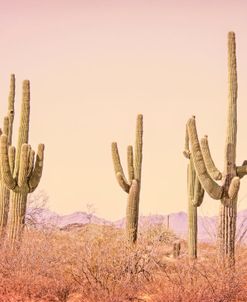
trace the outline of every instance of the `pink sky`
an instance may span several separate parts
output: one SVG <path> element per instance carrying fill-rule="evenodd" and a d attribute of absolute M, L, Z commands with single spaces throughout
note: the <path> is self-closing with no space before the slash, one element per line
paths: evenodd
<path fill-rule="evenodd" d="M 186 160 L 182 157 L 185 123 L 192 114 L 196 115 L 200 135 L 208 134 L 213 156 L 219 168 L 223 169 L 223 160 L 227 90 L 227 31 L 232 30 L 236 32 L 237 46 L 239 91 L 238 108 L 238 147 L 237 158 L 239 165 L 247 156 L 246 130 L 247 126 L 247 87 L 245 81 L 247 77 L 247 34 L 246 1 L 103 1 L 25 1 L 0 1 L 1 72 L 0 77 L 1 120 L 6 111 L 9 75 L 15 72 L 17 80 L 17 90 L 16 107 L 20 107 L 21 81 L 30 78 L 32 96 L 30 142 L 34 149 L 40 141 L 46 144 L 44 174 L 39 189 L 45 190 L 50 198 L 49 207 L 59 213 L 68 213 L 86 209 L 86 203 L 94 203 L 97 214 L 108 219 L 117 219 L 125 215 L 126 195 L 117 184 L 113 171 L 110 149 L 111 141 L 117 141 L 125 168 L 126 146 L 134 141 L 136 115 L 142 112 L 144 116 L 144 142 L 143 171 L 140 213 L 168 213 L 187 209 L 186 176 Z M 210 214 L 217 212 L 219 202 L 206 198 L 199 213 Z M 247 193 L 247 180 L 243 179 L 241 184 L 240 201 Z M 247 197 L 240 202 L 240 208 L 247 208 Z M 19 115 L 17 110 L 15 128 L 17 133 Z"/>

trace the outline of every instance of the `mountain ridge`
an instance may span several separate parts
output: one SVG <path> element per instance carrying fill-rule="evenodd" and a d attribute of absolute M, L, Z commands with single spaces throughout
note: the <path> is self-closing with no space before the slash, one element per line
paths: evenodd
<path fill-rule="evenodd" d="M 36 213 L 32 213 L 33 209 L 29 208 L 27 212 L 27 216 L 31 216 L 38 224 L 45 225 L 52 225 L 61 229 L 73 224 L 77 226 L 87 224 L 111 225 L 122 229 L 125 225 L 125 218 L 119 219 L 115 221 L 111 221 L 98 217 L 94 214 L 83 211 L 77 211 L 70 214 L 60 215 L 48 209 L 41 209 Z M 139 229 L 140 229 L 149 225 L 162 224 L 167 227 L 168 215 L 169 217 L 169 228 L 182 238 L 186 239 L 187 235 L 187 213 L 182 211 L 164 215 L 160 214 L 140 215 L 139 220 Z M 201 241 L 212 241 L 216 239 L 217 229 L 217 216 L 202 216 L 198 215 L 198 239 Z M 247 209 L 239 212 L 238 215 L 236 237 L 238 241 L 242 237 L 241 241 L 246 241 L 244 233 L 247 232 Z"/>

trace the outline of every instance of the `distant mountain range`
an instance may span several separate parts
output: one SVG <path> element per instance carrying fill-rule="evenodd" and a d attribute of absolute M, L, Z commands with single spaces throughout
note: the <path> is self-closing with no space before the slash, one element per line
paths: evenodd
<path fill-rule="evenodd" d="M 112 225 L 119 228 L 125 227 L 125 218 L 112 222 L 85 212 L 76 212 L 66 215 L 60 215 L 47 209 L 39 209 L 39 211 L 35 211 L 34 209 L 29 209 L 27 215 L 29 219 L 31 218 L 42 225 L 47 224 L 55 226 L 61 229 L 65 228 L 69 229 L 70 224 L 78 226 L 89 223 L 103 225 Z M 198 239 L 201 241 L 213 241 L 216 237 L 218 216 L 206 217 L 208 216 L 198 216 Z M 187 214 L 183 212 L 169 214 L 169 228 L 173 230 L 180 237 L 185 239 L 187 236 Z M 247 209 L 238 213 L 236 239 L 247 242 Z M 159 224 L 167 225 L 167 215 L 151 215 L 147 216 L 140 216 L 139 221 L 140 229 L 144 226 Z"/>

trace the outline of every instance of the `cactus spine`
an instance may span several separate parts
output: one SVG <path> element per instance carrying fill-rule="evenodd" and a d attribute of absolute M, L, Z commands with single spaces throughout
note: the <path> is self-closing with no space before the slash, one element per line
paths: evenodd
<path fill-rule="evenodd" d="M 143 137 L 143 116 L 138 114 L 137 119 L 136 133 L 135 150 L 135 154 L 133 154 L 133 147 L 128 145 L 127 151 L 128 173 L 128 181 L 126 177 L 125 177 L 121 163 L 117 145 L 116 141 L 112 143 L 112 155 L 115 173 L 118 182 L 121 187 L 128 195 L 127 207 L 126 212 L 126 232 L 127 238 L 130 243 L 135 243 L 137 239 L 138 225 L 139 202 L 141 182 L 142 155 Z"/>
<path fill-rule="evenodd" d="M 189 161 L 187 168 L 187 177 L 188 211 L 188 253 L 190 258 L 197 259 L 197 234 L 198 230 L 197 217 L 197 209 L 202 203 L 204 195 L 204 190 L 202 187 L 195 170 L 194 165 L 189 148 L 189 141 L 188 132 L 186 128 L 185 145 L 185 149 L 183 153 L 184 155 Z"/>
<path fill-rule="evenodd" d="M 240 178 L 247 174 L 247 166 L 245 161 L 242 167 L 236 167 L 236 152 L 237 130 L 237 80 L 235 35 L 233 32 L 228 32 L 228 85 L 229 89 L 228 100 L 227 128 L 224 159 L 224 171 L 222 177 L 222 185 L 220 185 L 214 180 L 219 180 L 222 174 L 218 173 L 214 174 L 209 163 L 212 163 L 211 157 L 208 146 L 207 137 L 203 138 L 200 145 L 197 134 L 195 119 L 194 117 L 190 119 L 187 124 L 190 142 L 191 142 L 192 154 L 193 161 L 197 175 L 203 187 L 213 199 L 221 200 L 218 230 L 218 247 L 220 259 L 234 265 L 235 245 L 236 217 L 237 217 L 237 197 L 240 185 Z"/>
<path fill-rule="evenodd" d="M 18 138 L 17 150 L 12 146 L 8 148 L 8 138 L 5 134 L 1 136 L 0 144 L 0 164 L 3 182 L 10 191 L 10 212 L 9 233 L 9 237 L 12 242 L 16 241 L 20 241 L 25 222 L 27 195 L 35 190 L 38 185 L 42 175 L 44 151 L 44 144 L 39 144 L 35 160 L 35 153 L 28 144 L 29 128 L 30 104 L 30 84 L 26 79 L 23 83 L 23 95 L 21 113 L 20 124 Z"/>
<path fill-rule="evenodd" d="M 8 219 L 9 205 L 10 192 L 2 180 L 1 172 L 1 168 L 0 171 L 0 238 L 3 238 L 5 236 L 7 223 Z M 12 134 L 14 115 L 14 111 L 15 89 L 15 76 L 11 74 L 10 83 L 10 90 L 8 100 L 8 114 L 9 115 L 4 118 L 3 130 L 2 134 L 6 135 L 8 138 L 8 145 L 11 145 L 12 139 Z"/>

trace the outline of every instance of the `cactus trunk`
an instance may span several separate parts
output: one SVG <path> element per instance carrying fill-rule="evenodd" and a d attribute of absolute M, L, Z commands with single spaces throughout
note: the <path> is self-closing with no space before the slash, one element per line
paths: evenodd
<path fill-rule="evenodd" d="M 0 238 L 4 238 L 6 233 L 6 228 L 8 220 L 9 206 L 10 191 L 9 190 L 1 181 L 0 184 L 0 223 Z"/>
<path fill-rule="evenodd" d="M 198 178 L 196 172 L 191 154 L 189 147 L 189 141 L 188 130 L 186 126 L 185 144 L 185 148 L 183 154 L 189 161 L 187 169 L 187 183 L 188 205 L 188 253 L 190 258 L 197 259 L 197 235 L 198 231 L 197 220 L 197 209 L 202 203 L 204 195 L 204 191 Z"/>
<path fill-rule="evenodd" d="M 188 207 L 188 253 L 190 258 L 197 258 L 197 207 L 192 204 L 191 200 L 189 200 Z"/>
<path fill-rule="evenodd" d="M 10 192 L 9 190 L 4 183 L 1 173 L 1 167 L 0 170 L 0 237 L 1 239 L 5 237 L 7 224 L 8 220 L 9 210 L 9 206 Z M 10 78 L 10 88 L 8 100 L 8 114 L 4 119 L 3 132 L 2 134 L 6 135 L 8 138 L 8 145 L 10 146 L 12 142 L 12 133 L 14 117 L 14 113 L 15 91 L 15 76 L 12 74 Z"/>
<path fill-rule="evenodd" d="M 188 165 L 188 174 L 187 178 L 188 184 L 188 253 L 190 257 L 196 259 L 197 257 L 197 235 L 198 231 L 197 216 L 197 209 L 202 203 L 204 195 L 204 191 L 200 183 L 195 170 L 192 158 L 190 158 L 190 161 Z"/>
<path fill-rule="evenodd" d="M 26 205 L 27 201 L 27 193 L 21 193 L 11 192 L 11 199 L 10 218 L 10 222 L 8 228 L 8 234 L 9 238 L 12 243 L 21 241 L 23 231 L 25 224 Z"/>
<path fill-rule="evenodd" d="M 236 59 L 236 54 L 235 37 L 233 33 L 229 33 L 228 40 L 228 102 L 227 123 L 227 127 L 225 149 L 225 159 L 223 183 L 225 187 L 225 192 L 229 190 L 232 179 L 236 176 L 236 154 L 237 132 L 237 89 L 238 87 L 237 82 Z M 226 200 L 225 195 L 221 201 L 220 218 L 218 235 L 219 247 L 219 258 L 224 261 L 227 257 L 230 261 L 234 261 L 235 244 L 235 240 L 237 208 L 237 196 L 230 200 Z"/>
<path fill-rule="evenodd" d="M 129 241 L 130 242 L 136 242 L 137 238 L 138 228 L 139 206 L 139 195 L 140 191 L 139 190 L 139 186 L 136 180 L 133 180 L 132 183 L 128 197 L 126 213 L 126 234 Z"/>

